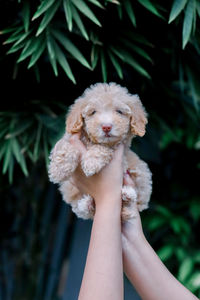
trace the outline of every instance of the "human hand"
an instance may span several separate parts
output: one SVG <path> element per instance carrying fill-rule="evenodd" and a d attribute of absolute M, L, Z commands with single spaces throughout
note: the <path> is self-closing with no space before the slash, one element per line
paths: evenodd
<path fill-rule="evenodd" d="M 129 220 L 122 222 L 122 239 L 123 251 L 126 247 L 128 241 L 129 242 L 134 243 L 137 238 L 140 238 L 144 236 L 142 226 L 140 215 L 137 207 L 137 203 L 134 203 L 133 209 L 135 210 L 135 217 Z M 131 178 L 127 172 L 124 176 L 123 181 L 123 185 L 125 185 L 132 186 L 133 188 L 135 187 L 135 183 L 134 182 Z"/>
<path fill-rule="evenodd" d="M 124 146 L 120 145 L 114 153 L 113 158 L 110 163 L 106 166 L 98 173 L 90 177 L 86 177 L 81 168 L 79 164 L 70 181 L 75 184 L 83 194 L 89 194 L 93 197 L 95 202 L 96 210 L 101 207 L 112 207 L 116 206 L 121 210 L 121 193 L 123 178 L 123 164 Z M 71 136 L 70 143 L 79 149 L 80 155 L 83 155 L 85 151 L 87 151 L 84 145 L 80 140 L 80 133 Z"/>

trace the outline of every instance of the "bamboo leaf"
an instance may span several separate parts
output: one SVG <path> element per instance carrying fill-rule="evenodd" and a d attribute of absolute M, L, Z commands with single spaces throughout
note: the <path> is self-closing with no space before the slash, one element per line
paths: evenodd
<path fill-rule="evenodd" d="M 37 18 L 42 14 L 48 10 L 52 5 L 52 3 L 53 5 L 55 1 L 58 1 L 56 0 L 43 0 L 39 6 L 32 19 L 33 20 Z"/>
<path fill-rule="evenodd" d="M 18 142 L 16 138 L 12 138 L 11 141 L 12 151 L 18 163 L 20 163 L 21 157 L 22 156 L 20 147 Z"/>
<path fill-rule="evenodd" d="M 144 68 L 140 65 L 138 63 L 128 52 L 122 51 L 121 51 L 125 58 L 125 62 L 134 68 L 137 72 L 146 77 L 149 79 L 151 78 L 150 76 Z"/>
<path fill-rule="evenodd" d="M 153 62 L 151 58 L 147 53 L 145 50 L 138 46 L 128 40 L 124 38 L 120 38 L 120 41 L 122 41 L 122 43 L 131 49 L 139 55 L 141 56 L 152 63 Z"/>
<path fill-rule="evenodd" d="M 170 13 L 169 19 L 168 23 L 171 23 L 181 12 L 184 8 L 187 2 L 187 0 L 174 0 Z"/>
<path fill-rule="evenodd" d="M 72 12 L 74 20 L 77 26 L 82 34 L 85 38 L 87 40 L 89 40 L 89 38 L 86 30 L 77 10 L 73 5 L 72 7 Z"/>
<path fill-rule="evenodd" d="M 193 19 L 195 11 L 195 0 L 189 0 L 186 7 L 185 12 L 184 20 L 183 25 L 182 38 L 183 36 L 182 48 L 184 49 L 189 40 L 191 33 L 192 29 Z"/>
<path fill-rule="evenodd" d="M 124 4 L 125 9 L 134 27 L 136 27 L 136 18 L 132 7 L 131 2 L 130 0 L 125 0 L 123 4 Z"/>
<path fill-rule="evenodd" d="M 124 56 L 122 55 L 121 51 L 112 46 L 110 46 L 109 49 L 117 56 L 123 61 L 125 60 Z"/>
<path fill-rule="evenodd" d="M 9 183 L 10 184 L 12 184 L 13 180 L 13 175 L 14 165 L 14 161 L 13 156 L 11 156 L 8 168 Z"/>
<path fill-rule="evenodd" d="M 42 38 L 38 43 L 36 48 L 35 48 L 34 52 L 31 57 L 30 61 L 28 65 L 28 69 L 35 65 L 35 64 L 39 58 L 40 58 L 44 51 L 46 47 L 46 45 L 44 41 L 42 41 Z"/>
<path fill-rule="evenodd" d="M 23 27 L 18 28 L 13 34 L 12 32 L 12 35 L 2 44 L 7 44 L 12 43 L 16 41 L 22 36 L 23 32 Z"/>
<path fill-rule="evenodd" d="M 97 6 L 103 9 L 104 9 L 104 5 L 103 7 L 102 5 L 99 1 L 95 0 L 88 0 L 88 1 Z"/>
<path fill-rule="evenodd" d="M 53 38 L 49 35 L 47 37 L 47 46 L 49 57 L 50 62 L 52 66 L 55 76 L 58 76 L 58 72 L 57 67 L 56 58 L 54 46 L 54 42 Z"/>
<path fill-rule="evenodd" d="M 56 57 L 58 61 L 58 62 L 65 72 L 66 74 L 73 83 L 76 83 L 76 81 L 69 65 L 65 56 L 57 44 L 55 42 L 55 51 Z"/>
<path fill-rule="evenodd" d="M 68 26 L 69 31 L 72 31 L 72 25 L 73 25 L 72 21 L 72 17 L 71 2 L 68 0 L 63 0 L 63 5 L 66 19 Z"/>
<path fill-rule="evenodd" d="M 109 56 L 113 65 L 116 70 L 118 75 L 120 78 L 121 79 L 123 79 L 123 74 L 122 69 L 119 63 L 113 54 L 109 51 Z"/>
<path fill-rule="evenodd" d="M 104 82 L 108 81 L 107 80 L 107 72 L 106 63 L 105 56 L 103 50 L 101 52 L 101 56 L 100 54 L 101 58 L 101 67 L 103 79 Z"/>
<path fill-rule="evenodd" d="M 167 245 L 166 245 L 159 249 L 157 253 L 161 260 L 164 261 L 168 260 L 172 256 L 174 252 L 174 248 L 173 245 L 169 245 L 171 244 Z"/>
<path fill-rule="evenodd" d="M 138 0 L 139 3 L 152 13 L 161 18 L 163 18 L 163 17 L 158 11 L 156 7 L 152 4 L 150 0 Z"/>
<path fill-rule="evenodd" d="M 64 47 L 71 55 L 83 65 L 89 69 L 91 69 L 91 68 L 87 61 L 77 47 L 64 35 L 60 32 L 56 30 L 52 30 L 52 32 L 55 37 Z"/>
<path fill-rule="evenodd" d="M 45 13 L 43 18 L 41 22 L 37 31 L 36 36 L 40 35 L 44 30 L 50 22 L 54 16 L 60 5 L 60 0 L 56 0 L 54 4 L 49 7 Z"/>
<path fill-rule="evenodd" d="M 33 153 L 33 157 L 34 161 L 36 161 L 39 155 L 38 156 L 39 152 L 39 145 L 41 137 L 42 127 L 42 125 L 39 121 L 38 126 L 37 132 L 34 148 Z"/>
<path fill-rule="evenodd" d="M 24 26 L 25 32 L 28 32 L 30 21 L 30 2 L 28 1 L 24 1 L 23 5 L 22 14 Z"/>
<path fill-rule="evenodd" d="M 21 154 L 20 162 L 20 166 L 25 176 L 28 176 L 28 172 L 25 159 L 23 154 L 22 156 Z"/>
<path fill-rule="evenodd" d="M 194 263 L 192 258 L 190 257 L 188 257 L 184 259 L 180 266 L 178 273 L 178 278 L 181 282 L 185 281 L 188 276 L 192 273 L 194 267 Z"/>
<path fill-rule="evenodd" d="M 17 59 L 17 63 L 21 62 L 22 61 L 28 57 L 29 56 L 36 52 L 38 52 L 38 51 L 42 45 L 43 39 L 42 37 L 41 39 L 41 36 L 37 38 L 33 37 L 31 40 L 30 39 L 27 43 L 25 47 L 24 47 L 22 52 L 18 60 Z"/>
<path fill-rule="evenodd" d="M 101 27 L 101 25 L 99 21 L 96 17 L 92 11 L 87 5 L 84 1 L 80 0 L 72 0 L 72 2 L 76 7 L 76 8 L 80 11 L 88 18 L 97 25 Z"/>
<path fill-rule="evenodd" d="M 11 143 L 9 140 L 6 144 L 6 149 L 4 157 L 3 166 L 3 168 L 2 173 L 5 174 L 8 168 L 12 153 L 11 150 Z"/>
<path fill-rule="evenodd" d="M 91 60 L 92 70 L 94 70 L 97 64 L 99 56 L 99 47 L 98 47 L 94 44 L 92 45 L 91 54 Z"/>

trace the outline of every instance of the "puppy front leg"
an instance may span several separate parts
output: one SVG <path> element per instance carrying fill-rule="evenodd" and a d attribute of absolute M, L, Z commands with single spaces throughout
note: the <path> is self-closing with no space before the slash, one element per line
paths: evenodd
<path fill-rule="evenodd" d="M 100 145 L 94 145 L 89 148 L 82 157 L 81 165 L 83 171 L 87 177 L 94 175 L 96 173 L 97 173 L 106 165 L 111 161 L 113 153 L 113 150 L 110 148 Z"/>
<path fill-rule="evenodd" d="M 61 140 L 58 141 L 52 150 L 50 154 L 50 162 L 48 172 L 50 180 L 54 183 L 59 183 L 65 180 L 72 175 L 72 174 L 75 170 L 79 162 L 79 157 L 80 153 L 79 152 L 74 146 L 69 143 L 65 135 Z"/>

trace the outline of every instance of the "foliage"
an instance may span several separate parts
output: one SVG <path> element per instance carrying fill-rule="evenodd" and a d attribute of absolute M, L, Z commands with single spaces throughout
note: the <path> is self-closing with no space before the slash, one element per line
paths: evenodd
<path fill-rule="evenodd" d="M 199 29 L 200 7 L 198 0 L 177 0 L 162 2 L 155 0 L 120 1 L 116 0 L 44 0 L 38 1 L 23 0 L 19 1 L 1 1 L 0 6 L 0 39 L 2 43 L 0 47 L 0 69 L 2 96 L 0 118 L 0 161 L 2 170 L 0 196 L 2 203 L 2 209 L 8 230 L 1 233 L 1 239 L 4 250 L 1 255 L 0 282 L 0 297 L 20 299 L 57 299 L 58 276 L 61 271 L 61 264 L 66 257 L 62 252 L 63 241 L 56 239 L 58 231 L 63 239 L 70 226 L 70 218 L 65 222 L 61 207 L 56 205 L 51 194 L 52 188 L 47 185 L 48 179 L 44 169 L 44 162 L 48 163 L 48 155 L 52 146 L 63 133 L 65 115 L 68 107 L 83 91 L 87 86 L 98 81 L 115 81 L 128 88 L 130 92 L 139 94 L 149 114 L 149 124 L 145 138 L 133 140 L 133 149 L 148 162 L 153 173 L 153 192 L 150 209 L 143 214 L 144 226 L 149 240 L 167 266 L 179 280 L 198 296 L 200 296 L 199 270 L 200 260 L 197 244 L 200 213 L 200 199 L 198 187 L 200 168 L 199 152 L 200 148 L 200 90 L 199 86 L 200 68 L 200 33 Z M 22 276 L 26 270 L 30 275 L 25 280 Z M 10 98 L 15 98 L 15 105 L 10 105 Z M 47 258 L 48 252 L 52 254 L 51 261 Z M 18 282 L 12 274 L 19 274 Z M 49 282 L 45 286 L 45 275 Z M 46 202 L 39 201 L 46 196 Z M 22 294 L 23 286 L 27 287 Z M 26 93 L 26 85 L 30 88 Z M 8 82 L 9 88 L 4 88 Z M 41 285 L 37 285 L 41 278 Z M 58 224 L 58 229 L 53 229 Z"/>

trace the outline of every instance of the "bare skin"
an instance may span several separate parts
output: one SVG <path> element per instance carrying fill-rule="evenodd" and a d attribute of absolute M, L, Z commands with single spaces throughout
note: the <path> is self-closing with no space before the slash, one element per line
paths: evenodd
<path fill-rule="evenodd" d="M 146 239 L 143 232 L 140 216 L 136 206 L 135 209 L 137 217 L 122 224 L 122 235 L 123 257 L 123 264 L 125 273 L 143 300 L 195 300 L 199 299 L 195 296 L 187 289 L 172 275 L 159 258 Z M 130 177 L 126 175 L 124 179 L 124 184 L 130 185 L 134 185 Z"/>
<path fill-rule="evenodd" d="M 121 191 L 122 185 L 130 185 L 134 187 L 134 183 L 128 174 L 123 174 L 123 168 L 122 164 L 123 158 L 123 146 L 119 146 L 110 164 L 97 174 L 88 178 L 83 173 L 80 168 L 77 169 L 72 179 L 83 193 L 92 195 L 95 201 L 96 210 L 93 223 L 88 253 L 79 296 L 78 300 L 88 300 L 92 299 L 99 300 L 119 300 L 123 299 L 123 269 L 129 279 L 143 300 L 193 300 L 198 299 L 178 281 L 167 269 L 156 254 L 146 239 L 143 232 L 140 216 L 136 206 L 135 207 L 136 217 L 130 221 L 123 222 L 121 227 Z M 86 149 L 79 139 L 79 135 L 75 134 L 70 140 L 83 154 Z"/>
<path fill-rule="evenodd" d="M 95 205 L 96 209 L 94 218 L 86 263 L 78 300 L 123 300 L 123 272 L 122 253 L 121 230 L 121 191 L 123 180 L 123 173 L 118 170 L 122 170 L 123 154 L 123 146 L 121 145 L 116 151 L 110 164 L 107 166 L 99 173 L 87 178 L 79 168 L 73 176 L 73 180 L 79 188 L 83 192 L 92 195 L 95 200 Z M 75 135 L 71 142 L 79 148 L 82 153 L 85 151 L 84 146 L 78 139 L 77 135 Z"/>

